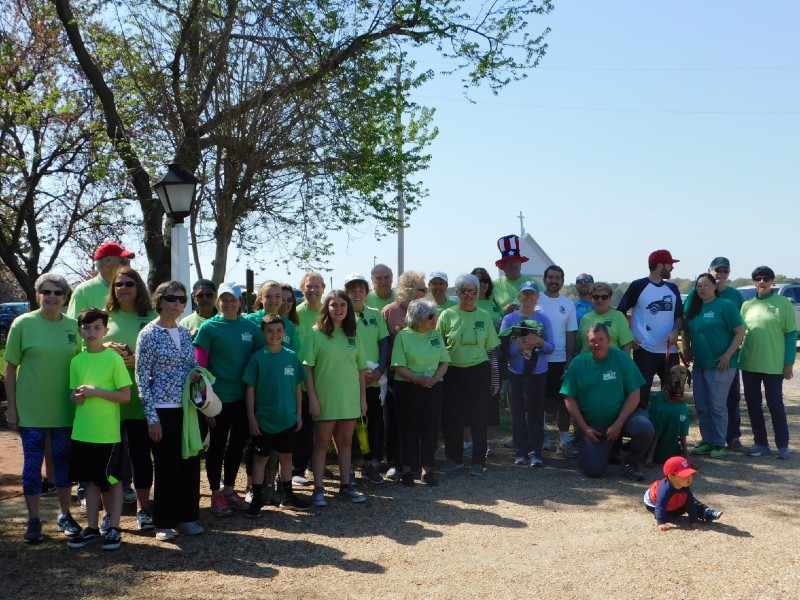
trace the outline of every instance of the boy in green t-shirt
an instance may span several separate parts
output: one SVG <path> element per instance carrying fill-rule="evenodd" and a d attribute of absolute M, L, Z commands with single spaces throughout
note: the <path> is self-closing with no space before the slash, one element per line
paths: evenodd
<path fill-rule="evenodd" d="M 73 424 L 70 463 L 70 480 L 86 482 L 87 527 L 81 530 L 80 534 L 68 542 L 69 548 L 81 548 L 101 538 L 98 522 L 101 496 L 110 520 L 109 530 L 104 533 L 103 550 L 118 549 L 121 543 L 119 524 L 122 507 L 122 490 L 119 479 L 121 475 L 120 403 L 130 402 L 131 380 L 123 359 L 118 353 L 104 346 L 103 339 L 108 331 L 108 313 L 92 306 L 80 312 L 78 319 L 79 333 L 84 342 L 85 350 L 73 358 L 70 365 L 71 401 L 77 405 Z"/>
<path fill-rule="evenodd" d="M 283 499 L 280 506 L 304 511 L 311 507 L 308 503 L 294 494 L 292 488 L 292 457 L 295 434 L 302 426 L 302 396 L 300 384 L 305 378 L 306 372 L 295 353 L 283 347 L 285 328 L 282 318 L 275 314 L 267 314 L 261 322 L 261 329 L 266 347 L 255 352 L 249 361 L 242 378 L 247 385 L 245 396 L 249 426 L 254 454 L 252 467 L 253 481 L 252 488 L 253 498 L 244 515 L 254 518 L 260 517 L 265 496 L 264 487 L 265 470 L 271 451 L 276 450 L 279 454 L 280 477 L 283 489 Z"/>

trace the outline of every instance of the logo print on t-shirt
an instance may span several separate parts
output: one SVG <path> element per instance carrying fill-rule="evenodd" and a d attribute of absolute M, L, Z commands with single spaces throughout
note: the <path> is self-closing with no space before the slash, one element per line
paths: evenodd
<path fill-rule="evenodd" d="M 74 345 L 77 343 L 76 338 L 76 334 L 72 333 L 68 333 L 67 336 L 67 340 L 69 344 Z"/>
<path fill-rule="evenodd" d="M 483 330 L 484 328 L 484 322 L 482 321 L 476 321 L 475 324 L 475 328 Z"/>
<path fill-rule="evenodd" d="M 252 333 L 248 332 L 242 332 L 241 337 L 242 341 L 247 342 L 252 342 Z"/>
<path fill-rule="evenodd" d="M 294 367 L 290 366 L 285 366 L 284 371 L 284 375 L 290 376 L 294 376 Z"/>
<path fill-rule="evenodd" d="M 354 338 L 348 338 L 348 346 L 354 348 L 356 348 L 356 339 Z"/>
<path fill-rule="evenodd" d="M 566 312 L 566 310 L 564 306 L 562 305 L 560 306 L 559 307 L 559 311 L 561 314 L 565 314 Z"/>
<path fill-rule="evenodd" d="M 702 318 L 714 318 L 715 314 L 716 313 L 712 310 L 705 312 L 702 316 Z"/>
<path fill-rule="evenodd" d="M 430 341 L 432 346 L 435 347 L 439 347 L 440 345 L 440 343 L 439 338 L 432 338 Z"/>
<path fill-rule="evenodd" d="M 610 381 L 615 380 L 617 379 L 617 375 L 615 371 L 611 370 L 604 372 L 602 378 L 603 381 Z"/>

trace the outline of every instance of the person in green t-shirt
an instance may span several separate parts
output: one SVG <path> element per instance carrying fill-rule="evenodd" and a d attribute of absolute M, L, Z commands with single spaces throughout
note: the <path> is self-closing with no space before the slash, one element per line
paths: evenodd
<path fill-rule="evenodd" d="M 194 284 L 192 290 L 192 301 L 196 306 L 196 310 L 181 320 L 180 325 L 188 329 L 193 339 L 203 322 L 217 314 L 215 303 L 217 287 L 213 281 L 206 279 L 199 279 Z"/>
<path fill-rule="evenodd" d="M 101 535 L 98 524 L 101 498 L 109 519 L 109 529 L 104 532 L 103 549 L 112 550 L 120 547 L 121 541 L 119 524 L 122 508 L 121 461 L 120 405 L 130 401 L 132 381 L 121 355 L 103 345 L 103 339 L 108 332 L 108 313 L 98 308 L 92 307 L 82 310 L 78 317 L 79 331 L 86 350 L 73 358 L 70 365 L 70 397 L 76 408 L 72 431 L 72 449 L 70 459 L 70 476 L 73 481 L 85 482 L 87 526 L 67 543 L 69 548 L 81 548 L 90 543 L 99 540 Z"/>
<path fill-rule="evenodd" d="M 61 511 L 56 520 L 56 527 L 68 537 L 79 535 L 80 528 L 70 513 L 72 481 L 69 477 L 69 458 L 71 427 L 74 417 L 74 407 L 69 401 L 69 364 L 79 350 L 77 322 L 61 313 L 70 288 L 63 276 L 53 273 L 45 273 L 35 281 L 36 298 L 39 308 L 19 316 L 13 321 L 9 330 L 5 352 L 5 387 L 7 403 L 6 419 L 10 429 L 19 432 L 23 454 L 22 487 L 28 514 L 27 530 L 24 536 L 25 543 L 36 543 L 44 539 L 40 514 L 40 498 L 42 491 L 41 472 L 48 435 L 50 439 L 55 484 Z"/>
<path fill-rule="evenodd" d="M 201 420 L 201 437 L 205 437 L 204 422 L 209 426 L 210 440 L 206 458 L 206 471 L 211 491 L 211 510 L 214 515 L 220 517 L 232 516 L 232 509 L 245 510 L 249 504 L 237 494 L 234 487 L 248 437 L 248 427 L 245 399 L 246 384 L 240 379 L 253 353 L 264 345 L 259 328 L 239 314 L 241 306 L 242 291 L 240 286 L 230 283 L 223 283 L 218 286 L 217 307 L 220 313 L 205 321 L 200 327 L 193 341 L 199 366 L 208 368 L 215 377 L 214 390 L 222 402 L 222 410 L 217 416 Z M 224 464 L 224 479 L 222 475 Z"/>
<path fill-rule="evenodd" d="M 774 292 L 772 288 L 775 278 L 774 270 L 766 266 L 759 266 L 751 273 L 757 292 L 756 296 L 742 305 L 741 312 L 746 332 L 739 361 L 741 371 L 746 404 L 754 437 L 754 447 L 748 451 L 748 455 L 754 457 L 768 456 L 772 452 L 769 446 L 762 404 L 762 386 L 771 417 L 778 458 L 785 459 L 790 458 L 788 425 L 782 391 L 783 381 L 793 378 L 793 366 L 796 356 L 797 326 L 793 307 L 789 299 Z"/>
<path fill-rule="evenodd" d="M 654 430 L 645 410 L 639 408 L 639 389 L 645 380 L 629 355 L 610 347 L 610 338 L 607 328 L 601 323 L 597 323 L 588 328 L 587 339 L 590 351 L 576 355 L 566 371 L 560 393 L 565 394 L 565 402 L 579 437 L 578 448 L 578 462 L 583 473 L 589 477 L 601 477 L 605 471 L 612 448 L 623 433 L 632 439 L 627 459 L 622 464 L 622 472 L 628 478 L 637 481 L 645 480 L 640 465 L 644 463 L 646 454 L 652 443 Z"/>
<path fill-rule="evenodd" d="M 300 288 L 304 295 L 305 300 L 297 306 L 297 314 L 299 322 L 299 334 L 302 342 L 308 334 L 317 321 L 321 307 L 322 297 L 325 292 L 325 283 L 321 274 L 314 272 L 308 272 L 304 276 L 300 284 Z"/>
<path fill-rule="evenodd" d="M 241 379 L 247 384 L 246 395 L 247 415 L 254 453 L 252 468 L 252 499 L 245 513 L 247 517 L 256 518 L 261 516 L 261 509 L 267 497 L 264 492 L 264 475 L 271 453 L 278 452 L 283 495 L 281 506 L 307 511 L 309 504 L 295 495 L 292 488 L 292 455 L 295 434 L 302 427 L 302 397 L 300 383 L 305 377 L 305 371 L 296 354 L 284 346 L 284 322 L 280 315 L 272 313 L 265 316 L 260 326 L 266 347 L 256 352 L 250 359 Z"/>
<path fill-rule="evenodd" d="M 480 285 L 477 306 L 490 314 L 495 325 L 498 330 L 504 316 L 503 311 L 494 299 L 493 296 L 494 285 L 488 272 L 485 268 L 477 267 L 470 272 L 478 278 Z"/>
<path fill-rule="evenodd" d="M 497 244 L 502 256 L 495 263 L 505 274 L 494 281 L 493 290 L 493 298 L 501 310 L 505 311 L 507 305 L 516 302 L 520 286 L 524 281 L 537 281 L 532 275 L 525 275 L 521 273 L 522 264 L 530 259 L 521 254 L 520 241 L 519 237 L 513 234 L 499 238 Z M 541 282 L 537 282 L 540 288 L 544 287 Z"/>
<path fill-rule="evenodd" d="M 157 318 L 158 314 L 151 307 L 150 297 L 145 283 L 137 271 L 128 266 L 120 268 L 113 281 L 106 307 L 109 315 L 108 332 L 104 339 L 105 345 L 121 355 L 132 381 L 135 377 L 135 365 L 137 342 L 140 331 L 150 322 Z M 153 520 L 150 512 L 149 497 L 153 481 L 153 467 L 149 434 L 143 406 L 138 393 L 138 387 L 134 384 L 131 388 L 131 398 L 129 403 L 121 405 L 120 414 L 123 437 L 123 456 L 125 456 L 124 445 L 131 460 L 122 464 L 123 497 L 126 502 L 131 502 L 126 498 L 130 494 L 138 505 L 137 522 L 139 531 L 153 529 Z M 135 494 L 130 490 L 132 478 Z"/>
<path fill-rule="evenodd" d="M 473 442 L 470 475 L 483 476 L 487 450 L 487 423 L 489 400 L 499 389 L 499 374 L 497 360 L 493 350 L 501 344 L 490 315 L 476 306 L 480 282 L 475 275 L 464 274 L 457 277 L 455 285 L 460 305 L 444 310 L 439 316 L 436 327 L 445 342 L 451 361 L 446 378 L 442 414 L 442 423 L 447 461 L 442 467 L 445 473 L 464 468 L 463 455 L 464 426 L 470 426 Z"/>
<path fill-rule="evenodd" d="M 728 429 L 728 412 L 727 401 L 730 388 L 736 372 L 739 347 L 745 335 L 743 323 L 737 307 L 731 302 L 720 297 L 715 278 L 707 272 L 697 277 L 694 288 L 695 295 L 685 314 L 682 349 L 685 359 L 694 362 L 692 386 L 702 440 L 691 453 L 698 455 L 708 454 L 713 458 L 722 458 L 726 453 L 726 436 Z"/>
<path fill-rule="evenodd" d="M 322 485 L 326 453 L 332 438 L 337 446 L 340 477 L 340 496 L 355 503 L 365 502 L 366 497 L 359 493 L 350 477 L 352 439 L 356 418 L 367 413 L 365 374 L 366 362 L 357 334 L 356 319 L 351 300 L 343 290 L 334 290 L 326 296 L 321 308 L 319 322 L 305 338 L 303 344 L 303 361 L 307 374 L 306 382 L 310 413 L 314 422 L 314 446 L 312 456 L 312 467 L 314 478 L 313 505 L 319 507 L 327 506 Z"/>
<path fill-rule="evenodd" d="M 134 253 L 127 250 L 115 242 L 106 242 L 98 247 L 94 254 L 94 267 L 98 274 L 93 278 L 76 286 L 69 300 L 67 311 L 68 317 L 75 318 L 85 308 L 94 306 L 100 308 L 105 307 L 109 291 L 110 284 L 119 268 L 130 265 L 130 260 L 135 257 Z"/>
<path fill-rule="evenodd" d="M 375 264 L 371 271 L 371 275 L 373 286 L 373 290 L 368 293 L 365 302 L 366 306 L 377 310 L 382 311 L 384 307 L 392 303 L 397 299 L 395 291 L 392 287 L 393 283 L 393 273 L 390 267 L 384 264 Z"/>
<path fill-rule="evenodd" d="M 365 375 L 367 410 L 367 431 L 369 451 L 361 455 L 361 466 L 362 476 L 373 484 L 382 484 L 384 481 L 379 472 L 384 453 L 384 415 L 381 396 L 386 397 L 390 347 L 390 340 L 387 325 L 379 310 L 366 306 L 365 300 L 369 291 L 369 285 L 365 276 L 352 272 L 345 279 L 345 290 L 352 303 L 356 319 L 358 337 L 365 354 L 364 359 L 368 366 Z M 357 444 L 353 445 L 354 452 Z"/>
<path fill-rule="evenodd" d="M 272 280 L 268 280 L 260 285 L 253 308 L 254 312 L 244 316 L 259 328 L 266 315 L 273 314 L 280 314 L 280 310 L 283 303 L 283 293 L 279 282 Z M 300 354 L 301 344 L 300 334 L 293 323 L 286 317 L 282 317 L 284 325 L 285 335 L 283 342 L 284 347 L 291 350 L 297 354 Z"/>
<path fill-rule="evenodd" d="M 437 305 L 437 315 L 446 309 L 457 305 L 456 301 L 447 298 L 448 280 L 446 273 L 439 271 L 434 271 L 429 275 L 428 282 L 428 288 L 430 295 L 430 299 Z"/>
<path fill-rule="evenodd" d="M 596 282 L 591 287 L 590 296 L 593 310 L 584 315 L 579 322 L 579 332 L 577 342 L 577 350 L 584 352 L 589 352 L 586 336 L 589 327 L 595 323 L 601 323 L 605 325 L 609 332 L 612 347 L 629 354 L 633 348 L 634 340 L 627 318 L 620 312 L 611 308 L 610 301 L 613 294 L 609 284 L 602 282 Z"/>
<path fill-rule="evenodd" d="M 395 372 L 395 383 L 396 407 L 400 431 L 403 472 L 401 479 L 403 485 L 409 487 L 414 485 L 414 472 L 421 467 L 421 479 L 426 485 L 436 486 L 438 482 L 434 472 L 438 430 L 443 390 L 442 380 L 449 366 L 450 358 L 441 335 L 436 329 L 436 304 L 429 300 L 419 299 L 411 302 L 408 307 L 406 317 L 407 326 L 397 334 L 393 346 L 391 364 Z"/>

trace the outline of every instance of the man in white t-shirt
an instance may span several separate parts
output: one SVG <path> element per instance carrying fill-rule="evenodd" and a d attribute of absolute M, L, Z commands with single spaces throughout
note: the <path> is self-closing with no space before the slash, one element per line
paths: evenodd
<path fill-rule="evenodd" d="M 552 264 L 544 270 L 545 292 L 540 295 L 537 308 L 546 316 L 551 324 L 555 348 L 551 354 L 547 355 L 548 367 L 545 397 L 552 406 L 557 407 L 557 423 L 559 431 L 559 443 L 557 453 L 560 457 L 571 458 L 577 457 L 577 449 L 569 443 L 570 416 L 564 402 L 564 397 L 560 392 L 563 376 L 575 353 L 578 326 L 574 301 L 559 293 L 564 284 L 564 270 L 558 266 Z"/>

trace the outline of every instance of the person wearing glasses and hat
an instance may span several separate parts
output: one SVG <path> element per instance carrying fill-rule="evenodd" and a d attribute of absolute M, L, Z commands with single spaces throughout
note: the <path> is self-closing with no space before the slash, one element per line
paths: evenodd
<path fill-rule="evenodd" d="M 436 312 L 437 316 L 444 310 L 457 305 L 457 302 L 447 297 L 448 279 L 446 273 L 439 271 L 435 271 L 429 274 L 428 283 L 428 287 L 430 294 L 430 298 L 437 306 Z"/>
<path fill-rule="evenodd" d="M 67 315 L 75 319 L 83 309 L 94 306 L 100 308 L 105 307 L 109 292 L 110 283 L 114 280 L 117 270 L 121 267 L 130 265 L 130 260 L 136 255 L 115 242 L 106 242 L 98 247 L 93 255 L 95 268 L 98 273 L 96 277 L 80 284 L 74 289 L 68 304 Z"/>
<path fill-rule="evenodd" d="M 203 322 L 217 314 L 217 310 L 215 306 L 216 290 L 216 285 L 213 281 L 206 279 L 199 279 L 194 284 L 192 288 L 192 301 L 196 306 L 196 310 L 181 320 L 180 325 L 187 328 L 194 338 Z"/>
<path fill-rule="evenodd" d="M 648 260 L 650 276 L 632 281 L 616 309 L 624 314 L 632 310 L 631 328 L 637 345 L 633 352 L 633 359 L 645 380 L 640 392 L 640 407 L 646 410 L 654 377 L 657 373 L 662 382 L 666 381 L 666 373 L 668 369 L 677 364 L 679 359 L 677 343 L 684 319 L 683 303 L 677 286 L 669 281 L 675 263 L 679 262 L 668 250 L 660 249 L 650 253 Z"/>
<path fill-rule="evenodd" d="M 519 237 L 515 235 L 507 235 L 499 239 L 497 244 L 502 256 L 495 262 L 496 266 L 504 272 L 503 276 L 494 281 L 493 298 L 502 311 L 509 304 L 516 302 L 520 286 L 524 281 L 536 281 L 533 276 L 521 274 L 521 265 L 530 259 L 521 254 Z M 541 283 L 537 282 L 541 288 Z"/>
<path fill-rule="evenodd" d="M 593 276 L 583 273 L 576 278 L 575 285 L 579 298 L 574 302 L 576 310 L 576 320 L 580 328 L 581 320 L 585 315 L 594 310 L 594 306 L 592 302 L 592 287 L 594 283 Z"/>

